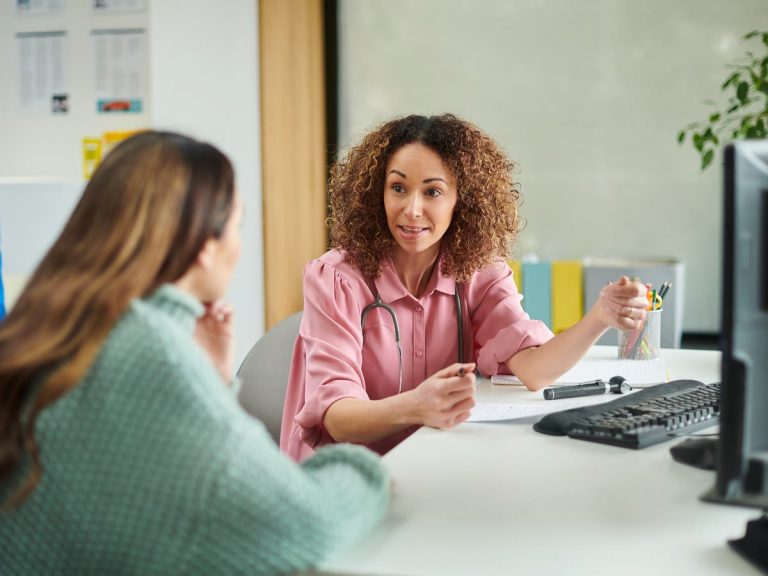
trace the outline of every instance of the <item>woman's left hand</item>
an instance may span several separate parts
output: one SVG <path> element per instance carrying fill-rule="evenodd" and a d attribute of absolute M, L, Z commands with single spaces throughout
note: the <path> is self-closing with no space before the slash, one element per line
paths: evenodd
<path fill-rule="evenodd" d="M 627 276 L 621 276 L 617 282 L 606 285 L 601 291 L 590 313 L 596 314 L 599 322 L 608 328 L 617 328 L 623 330 L 633 330 L 641 327 L 645 318 L 648 304 L 646 286 L 639 282 L 631 282 Z"/>
<path fill-rule="evenodd" d="M 230 305 L 220 302 L 205 304 L 205 312 L 197 321 L 195 332 L 195 339 L 209 355 L 214 365 L 225 383 L 230 383 L 232 376 L 234 358 L 233 337 L 233 310 Z"/>

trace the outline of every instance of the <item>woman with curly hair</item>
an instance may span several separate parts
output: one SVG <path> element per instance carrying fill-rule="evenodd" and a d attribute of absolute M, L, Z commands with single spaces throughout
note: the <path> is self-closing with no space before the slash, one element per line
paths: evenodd
<path fill-rule="evenodd" d="M 504 261 L 519 230 L 519 190 L 512 177 L 514 165 L 492 139 L 475 126 L 450 114 L 430 117 L 410 116 L 389 121 L 362 138 L 331 170 L 330 189 L 332 250 L 307 265 L 304 278 L 304 313 L 294 351 L 281 432 L 281 448 L 300 461 L 322 445 L 334 442 L 364 443 L 382 455 L 422 425 L 446 429 L 466 420 L 474 403 L 475 367 L 485 376 L 514 373 L 531 390 L 542 389 L 573 366 L 609 327 L 638 328 L 645 315 L 645 287 L 624 277 L 605 288 L 594 306 L 579 323 L 555 337 L 543 323 L 532 319 L 523 311 L 512 273 Z"/>

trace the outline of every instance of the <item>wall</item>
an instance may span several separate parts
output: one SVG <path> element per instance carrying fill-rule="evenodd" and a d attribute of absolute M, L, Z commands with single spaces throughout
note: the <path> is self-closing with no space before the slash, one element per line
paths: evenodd
<path fill-rule="evenodd" d="M 616 0 L 486 0 L 482 2 L 429 0 L 340 0 L 340 139 L 343 148 L 368 128 L 396 114 L 453 112 L 474 122 L 493 136 L 518 164 L 524 199 L 522 212 L 528 223 L 517 245 L 518 256 L 532 251 L 544 258 L 579 258 L 584 256 L 679 257 L 686 263 L 684 331 L 719 331 L 721 178 L 718 164 L 702 174 L 693 149 L 676 145 L 677 131 L 690 122 L 705 119 L 711 110 L 702 101 L 719 98 L 726 64 L 745 52 L 739 37 L 753 29 L 768 30 L 768 7 L 764 0 L 679 0 L 675 2 Z"/>
<path fill-rule="evenodd" d="M 228 296 L 236 311 L 237 364 L 264 331 L 264 296 L 262 224 L 261 159 L 259 130 L 258 49 L 258 24 L 257 3 L 253 0 L 229 0 L 225 3 L 210 0 L 190 2 L 181 0 L 150 0 L 150 23 L 152 106 L 151 122 L 153 127 L 176 130 L 207 140 L 221 148 L 234 163 L 239 191 L 245 202 L 245 213 L 242 228 L 242 255 Z"/>
<path fill-rule="evenodd" d="M 82 136 L 139 125 L 180 131 L 214 143 L 230 156 L 235 166 L 239 191 L 245 202 L 242 256 L 228 298 L 236 308 L 236 363 L 240 362 L 252 344 L 263 334 L 264 315 L 259 122 L 257 3 L 253 0 L 228 0 L 225 7 L 214 1 L 147 0 L 145 12 L 122 17 L 96 18 L 87 7 L 90 3 L 70 0 L 63 14 L 44 18 L 28 15 L 21 24 L 12 10 L 14 3 L 4 2 L 0 8 L 0 69 L 8 71 L 7 78 L 14 79 L 16 67 L 13 34 L 17 29 L 40 30 L 43 22 L 49 23 L 42 29 L 65 29 L 69 31 L 72 68 L 71 99 L 72 112 L 66 116 L 27 117 L 17 113 L 15 82 L 0 82 L 0 221 L 28 216 L 29 207 L 47 211 L 41 221 L 13 227 L 15 239 L 2 236 L 6 263 L 11 262 L 9 241 L 37 246 L 45 239 L 53 239 L 75 201 L 72 192 L 82 186 L 80 150 Z M 128 26 L 146 27 L 148 35 L 147 111 L 139 116 L 124 117 L 96 115 L 89 99 L 92 91 L 89 29 L 93 27 Z M 60 189 L 62 194 L 54 208 L 41 200 Z"/>

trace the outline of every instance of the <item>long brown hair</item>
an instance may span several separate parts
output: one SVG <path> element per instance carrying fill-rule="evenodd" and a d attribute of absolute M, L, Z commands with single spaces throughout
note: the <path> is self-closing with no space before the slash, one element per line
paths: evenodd
<path fill-rule="evenodd" d="M 61 233 L 31 277 L 12 309 L 0 325 L 0 482 L 7 481 L 29 456 L 31 469 L 6 503 L 17 506 L 35 489 L 43 471 L 33 428 L 40 412 L 79 384 L 94 360 L 108 334 L 133 299 L 150 294 L 163 283 L 177 281 L 191 267 L 207 239 L 222 235 L 234 202 L 234 174 L 230 161 L 215 147 L 178 134 L 150 131 L 131 137 L 117 146 L 97 169 Z"/>
<path fill-rule="evenodd" d="M 498 257 L 508 257 L 521 225 L 518 215 L 520 192 L 513 178 L 515 165 L 493 139 L 471 123 L 450 114 L 429 117 L 414 115 L 394 119 L 381 125 L 363 137 L 362 141 L 351 149 L 332 167 L 329 190 L 331 212 L 330 225 L 332 247 L 346 249 L 349 259 L 368 277 L 378 277 L 382 258 L 390 254 L 395 243 L 387 224 L 383 200 L 386 165 L 393 153 L 405 145 L 416 142 L 423 144 L 436 152 L 451 170 L 456 178 L 458 197 L 451 224 L 441 240 L 442 260 L 442 273 L 462 282 L 467 282 L 475 271 L 489 265 Z"/>

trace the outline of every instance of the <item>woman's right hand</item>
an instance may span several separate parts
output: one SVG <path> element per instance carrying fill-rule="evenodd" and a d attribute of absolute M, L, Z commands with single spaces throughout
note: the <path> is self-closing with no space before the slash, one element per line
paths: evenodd
<path fill-rule="evenodd" d="M 475 384 L 474 363 L 459 364 L 455 363 L 437 372 L 425 380 L 416 388 L 412 392 L 421 424 L 427 426 L 440 429 L 449 429 L 464 421 L 469 417 L 471 409 L 475 404 Z"/>

